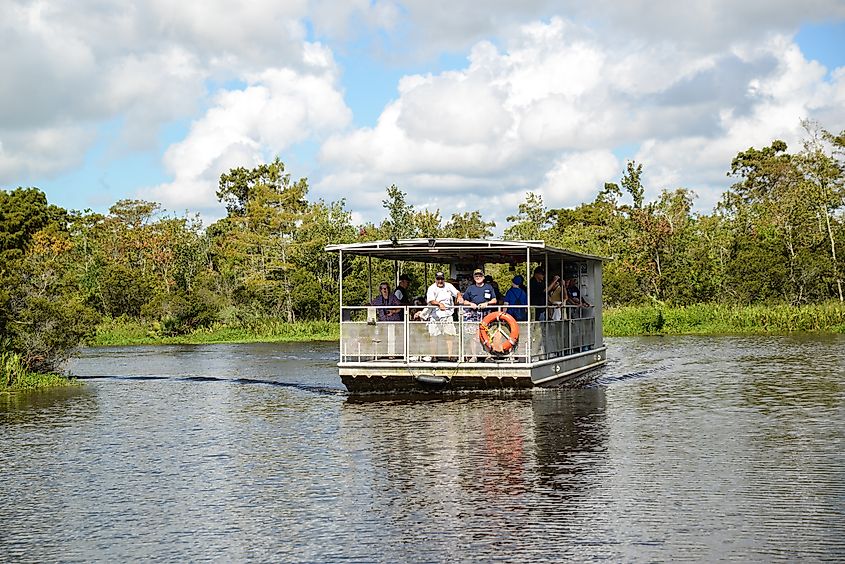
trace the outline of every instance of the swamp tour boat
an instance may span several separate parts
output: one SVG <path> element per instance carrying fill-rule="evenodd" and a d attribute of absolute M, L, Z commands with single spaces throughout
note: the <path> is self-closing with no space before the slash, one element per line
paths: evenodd
<path fill-rule="evenodd" d="M 326 246 L 326 251 L 339 253 L 340 351 L 338 366 L 340 378 L 350 392 L 443 390 L 516 389 L 567 385 L 580 380 L 589 372 L 607 363 L 602 333 L 602 258 L 547 246 L 543 241 L 516 241 L 440 238 L 381 241 Z M 428 302 L 425 295 L 432 285 L 442 289 L 450 283 L 461 293 L 473 284 L 473 273 L 492 265 L 507 265 L 507 277 L 498 280 L 502 297 L 513 284 L 525 283 L 525 305 L 502 305 L 502 301 L 479 309 L 468 303 L 444 307 Z M 413 271 L 416 293 L 422 295 L 415 305 L 399 305 L 387 298 L 378 300 L 381 280 L 373 280 L 374 259 L 384 272 L 386 262 L 392 272 L 388 285 L 390 294 Z M 570 293 L 580 293 L 581 303 L 573 306 L 564 299 L 542 303 L 531 303 L 530 284 L 538 268 L 549 276 L 536 276 L 534 284 L 542 284 L 544 298 L 548 284 L 556 277 L 571 284 Z M 366 257 L 367 277 L 350 277 L 354 257 Z M 344 292 L 344 277 L 368 285 L 365 303 L 360 290 Z M 344 297 L 356 294 L 358 304 L 345 304 Z"/>

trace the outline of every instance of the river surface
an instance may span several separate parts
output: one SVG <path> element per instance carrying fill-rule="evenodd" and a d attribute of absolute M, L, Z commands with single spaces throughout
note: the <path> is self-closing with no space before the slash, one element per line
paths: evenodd
<path fill-rule="evenodd" d="M 79 389 L 0 397 L 2 480 L 0 491 L 0 559 L 13 562 L 162 560 L 167 561 L 385 562 L 740 561 L 845 561 L 845 336 L 787 336 L 775 337 L 608 338 L 609 362 L 588 388 L 531 392 L 418 397 L 382 396 L 359 398 L 348 395 L 337 377 L 335 343 L 88 348 L 68 369 L 85 380 Z"/>

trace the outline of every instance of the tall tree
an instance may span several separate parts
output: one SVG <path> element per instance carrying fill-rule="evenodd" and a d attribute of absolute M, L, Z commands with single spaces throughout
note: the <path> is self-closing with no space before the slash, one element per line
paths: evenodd
<path fill-rule="evenodd" d="M 296 231 L 308 220 L 307 179 L 293 181 L 278 156 L 272 163 L 260 165 L 252 169 L 236 168 L 221 176 L 217 196 L 227 205 L 228 216 L 212 227 L 215 243 L 215 254 L 222 269 L 231 282 L 233 291 L 239 293 L 242 299 L 253 302 L 289 320 L 295 319 L 290 295 L 293 284 L 291 276 L 296 267 L 292 261 Z"/>
<path fill-rule="evenodd" d="M 838 228 L 836 214 L 845 207 L 845 163 L 837 161 L 835 155 L 838 141 L 845 139 L 845 135 L 835 136 L 820 128 L 815 124 L 805 121 L 804 125 L 808 135 L 805 140 L 803 150 L 799 156 L 798 165 L 804 179 L 803 188 L 810 207 L 820 219 L 819 230 L 826 239 L 830 262 L 830 273 L 839 301 L 843 302 L 843 281 L 837 253 L 837 238 L 835 232 Z M 832 144 L 832 149 L 827 152 L 827 144 Z"/>
<path fill-rule="evenodd" d="M 777 263 L 785 263 L 785 277 L 771 289 L 778 291 L 782 298 L 794 303 L 819 300 L 828 293 L 818 273 L 825 268 L 818 253 L 815 249 L 818 244 L 818 213 L 813 210 L 806 192 L 807 182 L 801 170 L 801 158 L 788 152 L 786 143 L 776 140 L 771 145 L 760 150 L 753 148 L 740 152 L 732 162 L 731 174 L 739 178 L 722 202 L 742 223 L 738 224 L 742 254 L 738 255 L 746 265 L 751 257 L 744 256 L 758 248 L 771 256 L 757 262 L 764 272 L 774 268 L 769 277 L 778 275 Z M 777 296 L 752 295 L 752 300 L 771 299 Z"/>
<path fill-rule="evenodd" d="M 480 211 L 476 210 L 471 212 L 454 213 L 444 227 L 443 231 L 444 237 L 461 238 L 486 239 L 493 235 L 492 229 L 496 225 L 494 221 L 487 222 L 482 217 Z"/>
<path fill-rule="evenodd" d="M 388 217 L 382 224 L 382 230 L 388 239 L 405 239 L 414 237 L 415 233 L 414 214 L 414 209 L 412 205 L 407 202 L 407 194 L 394 184 L 387 188 L 387 198 L 382 201 L 383 206 L 388 212 Z"/>
<path fill-rule="evenodd" d="M 46 197 L 40 190 L 29 188 L 10 192 L 0 191 L 0 347 L 7 347 L 20 354 L 26 366 L 37 371 L 53 371 L 67 358 L 86 336 L 93 332 L 97 315 L 85 305 L 75 283 L 73 265 L 72 243 L 68 231 L 68 214 L 62 209 L 48 204 Z"/>
<path fill-rule="evenodd" d="M 415 212 L 413 219 L 413 223 L 417 236 L 424 238 L 436 238 L 442 235 L 442 220 L 440 214 L 440 210 L 431 211 L 427 209 Z"/>
<path fill-rule="evenodd" d="M 621 181 L 622 186 L 632 197 L 634 210 L 642 208 L 644 201 L 644 188 L 641 182 L 642 170 L 642 164 L 636 164 L 635 161 L 628 161 L 626 164 L 626 169 Z"/>
<path fill-rule="evenodd" d="M 524 201 L 518 205 L 518 215 L 506 217 L 507 222 L 515 222 L 504 230 L 504 238 L 514 240 L 541 240 L 549 222 L 549 212 L 543 202 L 542 195 L 531 192 L 528 192 Z"/>

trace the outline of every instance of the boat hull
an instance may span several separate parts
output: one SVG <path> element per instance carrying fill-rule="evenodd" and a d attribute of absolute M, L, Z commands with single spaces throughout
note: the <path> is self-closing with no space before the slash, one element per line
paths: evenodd
<path fill-rule="evenodd" d="M 556 357 L 528 365 L 504 362 L 466 363 L 442 362 L 389 362 L 340 363 L 338 367 L 341 380 L 350 392 L 357 393 L 388 391 L 445 391 L 523 389 L 580 385 L 592 374 L 606 363 L 606 346 L 601 348 L 563 357 Z"/>

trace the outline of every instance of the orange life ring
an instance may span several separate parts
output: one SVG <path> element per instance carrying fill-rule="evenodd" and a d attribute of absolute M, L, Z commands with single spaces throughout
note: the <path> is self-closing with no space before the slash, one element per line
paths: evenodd
<path fill-rule="evenodd" d="M 519 327 L 517 322 L 514 317 L 507 313 L 496 311 L 485 316 L 479 325 L 478 334 L 479 339 L 484 348 L 490 352 L 495 353 L 506 354 L 512 350 L 517 344 L 519 335 Z M 501 347 L 497 348 L 493 342 L 490 332 L 490 327 L 491 323 L 501 324 L 503 322 L 507 323 L 509 330 L 506 340 L 501 343 Z"/>

